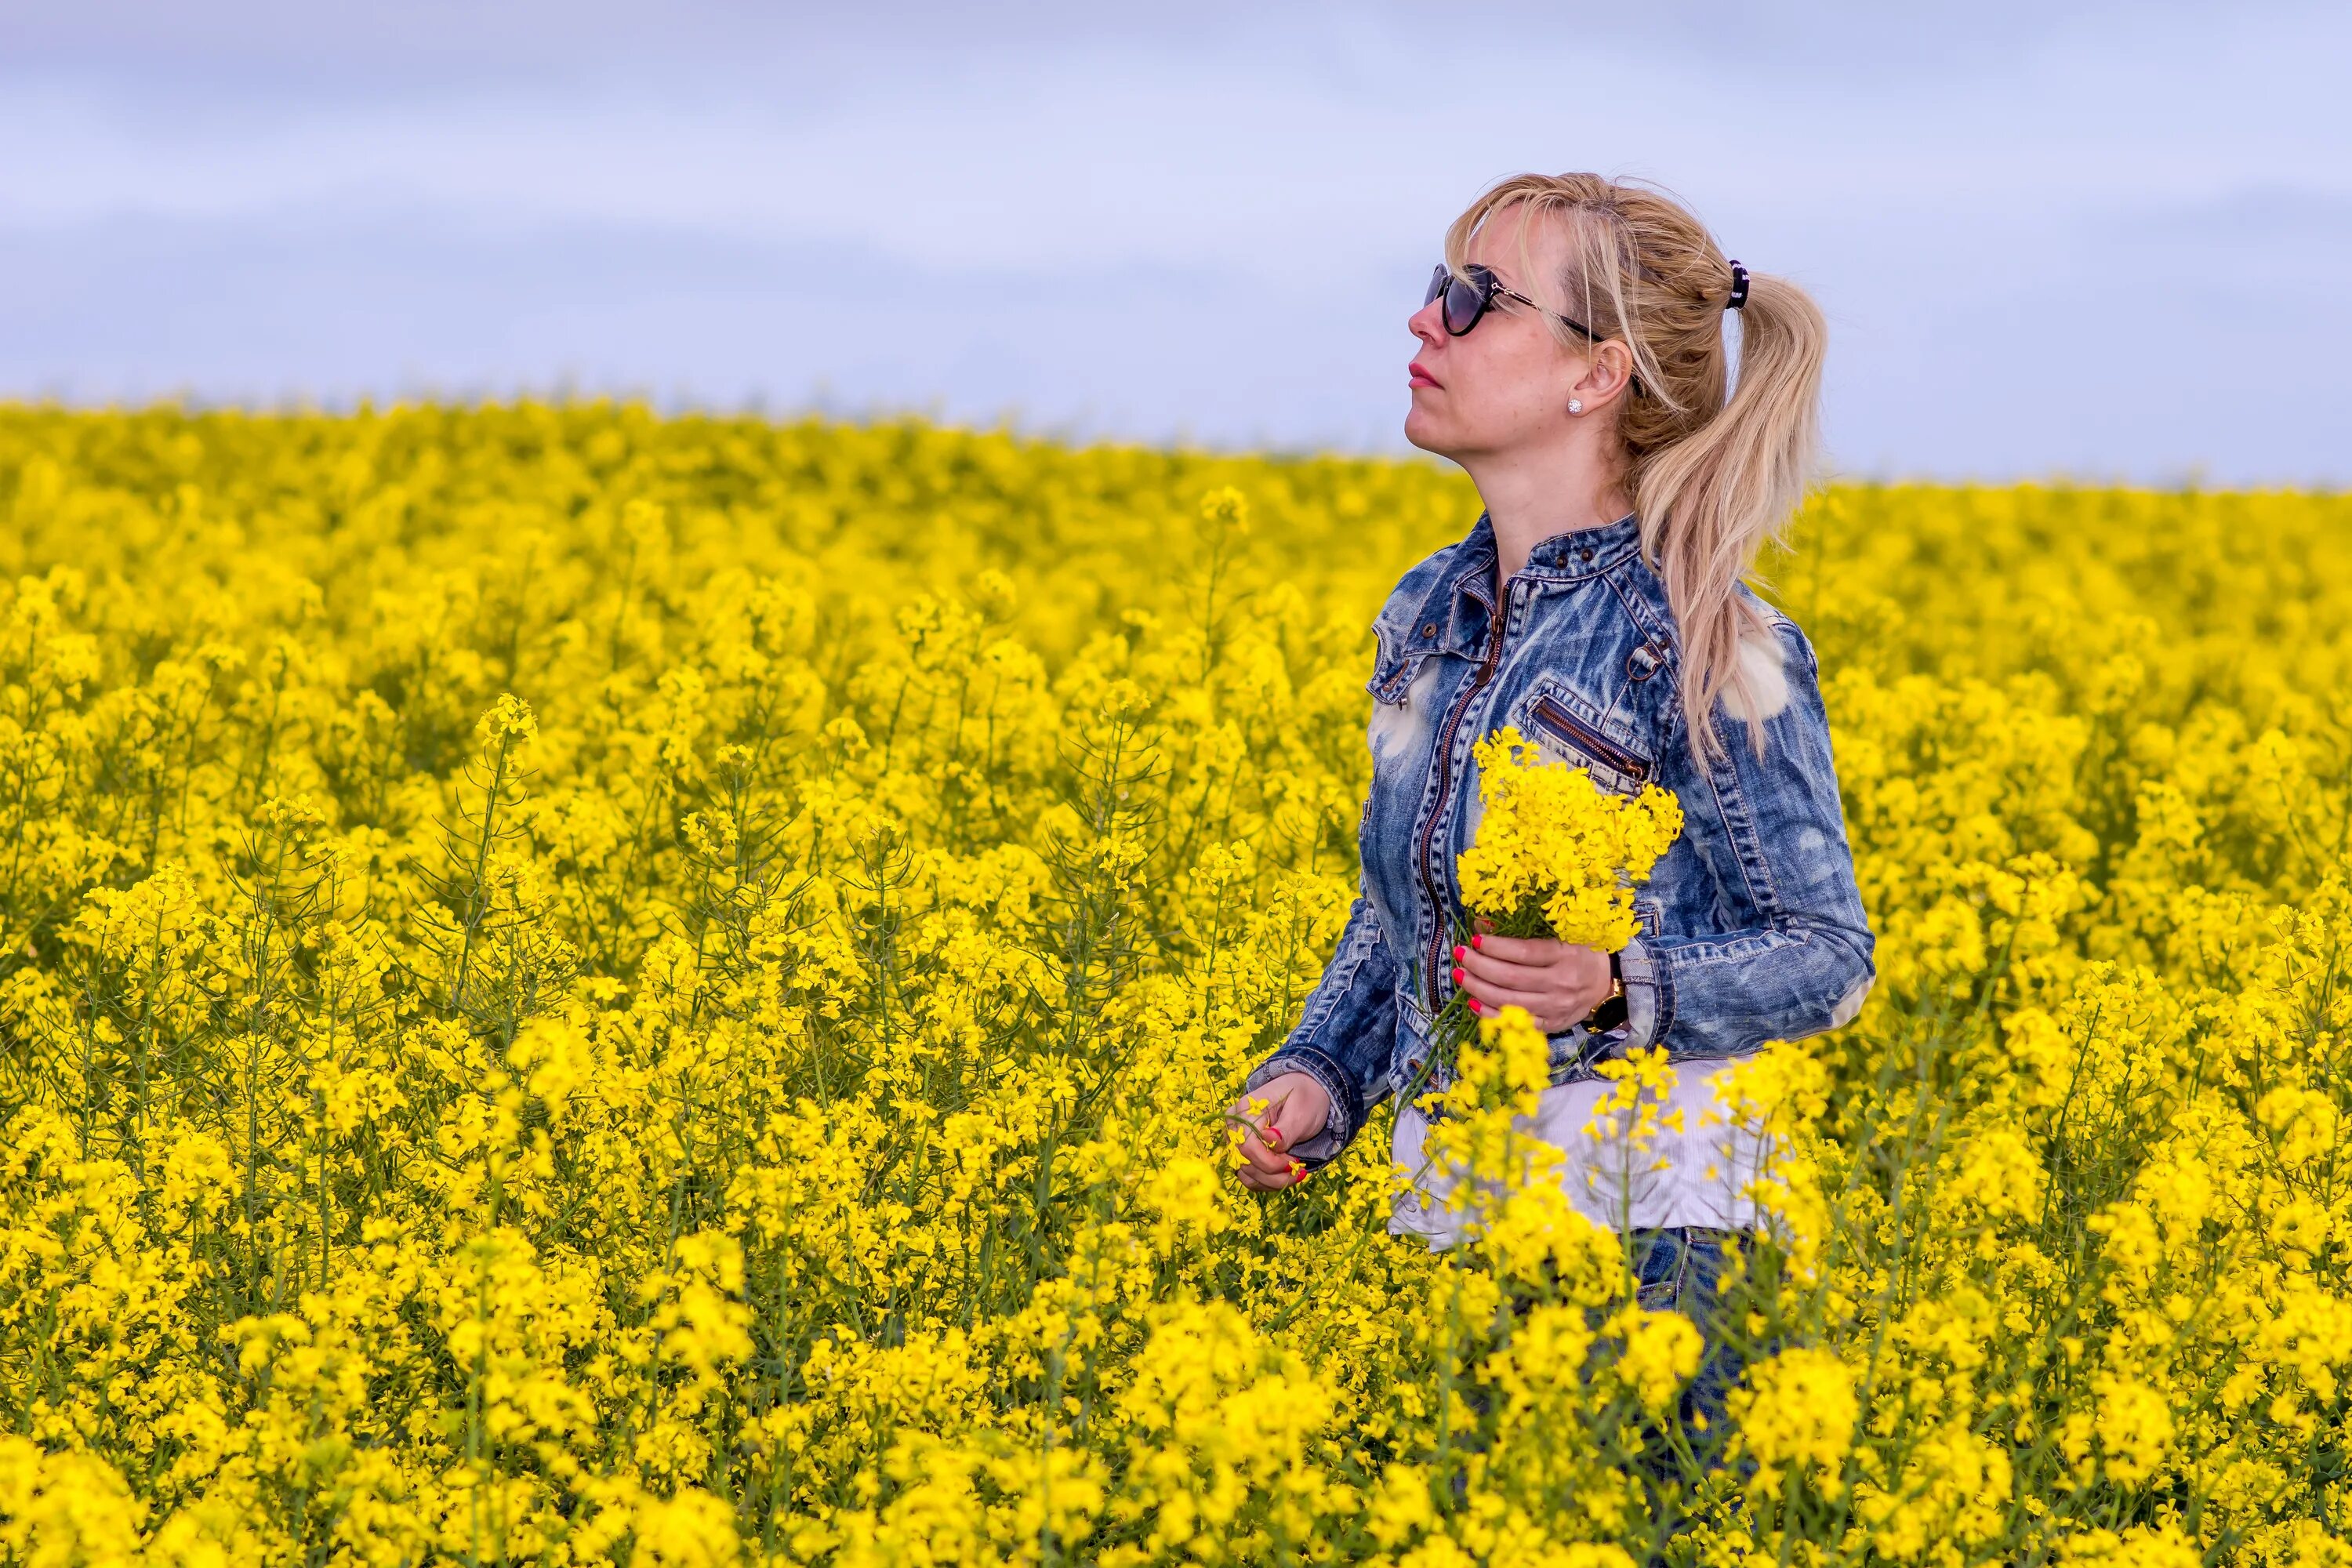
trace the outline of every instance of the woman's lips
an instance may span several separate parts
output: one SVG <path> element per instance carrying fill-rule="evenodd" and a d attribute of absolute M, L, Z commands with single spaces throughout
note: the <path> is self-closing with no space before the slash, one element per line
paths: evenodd
<path fill-rule="evenodd" d="M 1441 384 L 1417 361 L 1409 365 L 1409 386 L 1437 386 Z"/>

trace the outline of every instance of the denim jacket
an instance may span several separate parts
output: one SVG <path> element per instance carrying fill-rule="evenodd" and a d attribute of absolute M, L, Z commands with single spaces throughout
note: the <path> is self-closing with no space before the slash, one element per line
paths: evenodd
<path fill-rule="evenodd" d="M 1750 641 L 1744 666 L 1761 692 L 1767 757 L 1756 759 L 1745 719 L 1719 700 L 1713 718 L 1723 751 L 1702 776 L 1692 759 L 1679 689 L 1680 641 L 1663 582 L 1642 551 L 1639 523 L 1633 517 L 1541 540 L 1495 605 L 1496 551 L 1490 519 L 1406 572 L 1378 616 L 1368 739 L 1375 767 L 1360 829 L 1360 887 L 1333 954 L 1286 1040 L 1247 1076 L 1246 1092 L 1287 1071 L 1310 1073 L 1328 1092 L 1332 1109 L 1324 1131 L 1289 1150 L 1310 1168 L 1338 1156 L 1382 1098 L 1411 1085 L 1431 1051 L 1429 1014 L 1453 994 L 1449 935 L 1461 907 L 1454 861 L 1473 840 L 1480 801 L 1472 742 L 1507 722 L 1559 762 L 1588 768 L 1596 784 L 1628 794 L 1652 780 L 1679 798 L 1685 828 L 1633 898 L 1641 930 L 1621 954 L 1628 1016 L 1600 1034 L 1576 1023 L 1549 1037 L 1552 1084 L 1595 1077 L 1598 1064 L 1635 1047 L 1664 1046 L 1669 1060 L 1730 1056 L 1839 1026 L 1854 1016 L 1874 979 L 1874 942 L 1855 881 L 1812 647 L 1799 626 L 1741 584 L 1738 590 L 1774 628 L 1775 647 Z"/>

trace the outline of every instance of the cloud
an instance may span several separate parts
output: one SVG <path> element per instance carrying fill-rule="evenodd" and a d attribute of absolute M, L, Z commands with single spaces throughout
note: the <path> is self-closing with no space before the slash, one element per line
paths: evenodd
<path fill-rule="evenodd" d="M 2176 471 L 2192 462 L 2250 477 L 2343 474 L 2341 445 L 2312 418 L 2147 407 L 2169 321 L 2196 320 L 2222 360 L 2263 361 L 2304 398 L 2352 345 L 2337 289 L 2311 303 L 2309 254 L 2336 245 L 2352 192 L 2352 134 L 2331 108 L 2352 16 L 2308 6 L 1934 5 L 1552 5 L 1502 0 L 1461 18 L 1404 5 L 957 6 L 625 6 L 616 0 L 337 7 L 227 0 L 193 14 L 89 0 L 0 18 L 0 142 L 44 152 L 0 164 L 0 390 L 72 385 L 88 397 L 182 385 L 220 396 L 445 384 L 638 386 L 709 401 L 881 400 L 981 417 L 1005 407 L 1109 434 L 1393 446 L 1402 321 L 1444 223 L 1482 183 L 1517 169 L 1578 166 L 1656 176 L 1695 204 L 1734 255 L 1811 287 L 1832 320 L 1830 437 L 1850 467 L 1949 474 Z M 809 280 L 851 269 L 881 290 L 870 310 L 811 313 Z"/>

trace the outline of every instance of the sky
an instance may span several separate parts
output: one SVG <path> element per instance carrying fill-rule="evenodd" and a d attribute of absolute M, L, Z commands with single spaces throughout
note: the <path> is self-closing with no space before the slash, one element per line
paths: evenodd
<path fill-rule="evenodd" d="M 2295 3 L 1651 4 L 966 4 L 406 0 L 398 5 L 295 0 L 0 0 L 0 397 L 255 405 L 615 393 L 677 407 L 929 416 L 1060 435 L 1251 447 L 1401 451 L 1412 312 L 1447 223 L 1484 185 L 1515 172 L 1585 169 L 1657 181 L 1693 205 L 1732 258 L 1812 289 L 1832 322 L 1824 427 L 1835 470 L 1867 477 L 2341 486 L 2352 478 L 2352 5 Z"/>

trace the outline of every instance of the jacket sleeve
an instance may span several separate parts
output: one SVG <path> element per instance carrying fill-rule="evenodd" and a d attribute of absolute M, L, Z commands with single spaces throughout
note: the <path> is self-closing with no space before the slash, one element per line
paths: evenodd
<path fill-rule="evenodd" d="M 1305 1072 L 1318 1080 L 1329 1096 L 1331 1110 L 1323 1131 L 1290 1145 L 1291 1153 L 1311 1168 L 1335 1159 L 1360 1130 L 1370 1111 L 1389 1092 L 1388 1071 L 1394 1037 L 1399 959 L 1387 942 L 1375 908 L 1363 889 L 1360 884 L 1343 931 L 1318 984 L 1307 998 L 1301 1017 L 1282 1045 L 1249 1073 L 1243 1090 L 1249 1094 L 1285 1072 Z"/>
<path fill-rule="evenodd" d="M 1662 769 L 1688 808 L 1701 798 L 1720 808 L 1721 831 L 1700 834 L 1694 845 L 1708 867 L 1733 929 L 1711 933 L 1636 934 L 1620 957 L 1628 1009 L 1625 1049 L 1663 1044 L 1670 1059 L 1742 1053 L 1770 1040 L 1803 1038 L 1845 1024 L 1857 1013 L 1875 978 L 1874 941 L 1862 903 L 1844 827 L 1816 659 L 1809 641 L 1794 623 L 1775 617 L 1788 700 L 1764 720 L 1767 757 L 1754 755 L 1748 721 L 1718 703 L 1713 720 L 1727 753 L 1700 774 L 1678 733 Z"/>

